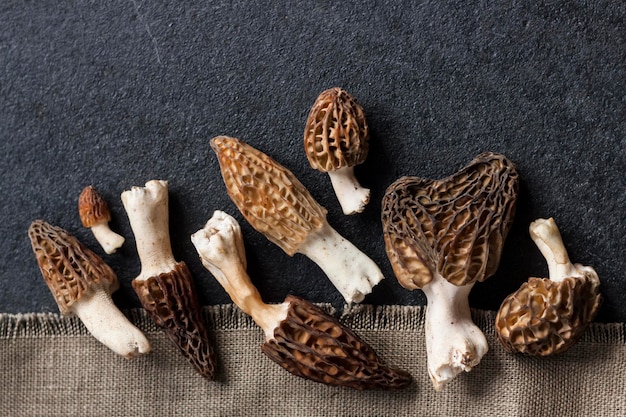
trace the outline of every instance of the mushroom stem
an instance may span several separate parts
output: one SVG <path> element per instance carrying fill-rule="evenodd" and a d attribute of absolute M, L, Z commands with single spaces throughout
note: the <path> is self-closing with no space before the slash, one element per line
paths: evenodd
<path fill-rule="evenodd" d="M 345 167 L 332 171 L 327 171 L 336 195 L 342 208 L 344 214 L 349 215 L 362 212 L 369 201 L 370 197 L 370 190 L 361 186 L 354 174 L 354 167 Z"/>
<path fill-rule="evenodd" d="M 137 250 L 141 263 L 141 272 L 135 279 L 141 281 L 174 269 L 176 264 L 171 248 L 169 230 L 168 194 L 167 181 L 151 180 L 145 184 L 145 187 L 133 187 L 129 190 L 122 193 L 121 198 L 125 209 L 128 215 L 135 238 Z"/>
<path fill-rule="evenodd" d="M 264 330 L 266 341 L 274 339 L 274 331 L 287 316 L 289 303 L 274 305 L 266 304 L 262 301 L 260 293 L 252 283 L 246 271 L 245 251 L 239 224 L 229 215 L 221 211 L 215 211 L 213 216 L 204 227 L 190 237 L 199 254 L 203 265 L 211 272 L 233 301 L 245 313 L 251 316 L 257 325 Z"/>
<path fill-rule="evenodd" d="M 107 222 L 100 222 L 91 226 L 91 230 L 95 237 L 102 247 L 107 254 L 111 254 L 115 252 L 118 248 L 122 246 L 125 240 L 122 236 L 112 231 L 109 227 Z"/>
<path fill-rule="evenodd" d="M 553 218 L 547 219 L 538 219 L 531 223 L 529 229 L 530 235 L 544 257 L 548 265 L 549 271 L 549 277 L 551 281 L 559 282 L 568 277 L 581 277 L 584 275 L 582 269 L 586 268 L 579 265 L 573 265 L 570 260 L 568 254 L 564 245 L 558 228 Z"/>
<path fill-rule="evenodd" d="M 297 252 L 302 253 L 318 264 L 349 304 L 362 302 L 366 294 L 372 293 L 372 288 L 384 278 L 382 273 L 378 267 L 373 261 L 324 221 L 322 227 L 311 232 L 299 246 Z"/>
<path fill-rule="evenodd" d="M 92 336 L 118 354 L 127 358 L 133 358 L 150 352 L 150 343 L 141 331 L 132 324 L 127 318 L 114 304 L 108 292 L 99 287 L 90 295 L 75 302 L 70 309 L 81 320 Z"/>
<path fill-rule="evenodd" d="M 435 390 L 439 391 L 462 371 L 468 372 L 479 363 L 484 355 L 488 350 L 487 340 L 481 330 L 472 322 L 468 299 L 473 283 L 459 286 L 450 283 L 439 274 L 435 274 L 432 281 L 422 288 L 428 299 L 426 313 L 425 332 L 428 362 L 428 371 Z"/>

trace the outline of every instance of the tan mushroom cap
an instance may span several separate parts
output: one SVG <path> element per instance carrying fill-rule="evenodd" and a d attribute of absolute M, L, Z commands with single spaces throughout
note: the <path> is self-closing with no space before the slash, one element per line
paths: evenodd
<path fill-rule="evenodd" d="M 30 238 L 33 250 L 44 279 L 56 301 L 62 314 L 68 315 L 73 304 L 82 297 L 90 295 L 95 288 L 101 287 L 110 293 L 118 289 L 119 283 L 113 270 L 97 255 L 62 228 L 53 226 L 42 220 L 36 220 L 30 225 L 28 233 Z"/>
<path fill-rule="evenodd" d="M 78 204 L 80 218 L 83 226 L 89 228 L 96 224 L 103 222 L 109 222 L 111 219 L 110 211 L 107 203 L 98 191 L 91 185 L 84 188 L 79 197 Z"/>
<path fill-rule="evenodd" d="M 324 91 L 318 96 L 309 113 L 304 132 L 304 148 L 311 167 L 323 172 L 331 171 L 360 164 L 366 160 L 369 147 L 369 130 L 362 107 L 358 104 L 352 95 L 340 88 L 335 87 Z"/>
<path fill-rule="evenodd" d="M 503 244 L 513 219 L 518 189 L 518 176 L 514 164 L 501 154 L 485 153 L 476 157 L 465 167 L 456 173 L 444 179 L 434 180 L 411 177 L 401 178 L 388 187 L 382 202 L 382 221 L 386 250 L 395 274 L 400 284 L 409 289 L 420 288 L 427 285 L 437 273 L 454 285 L 464 285 L 484 280 L 494 274 L 498 266 Z"/>
<path fill-rule="evenodd" d="M 600 281 L 595 273 L 586 270 L 583 277 L 568 277 L 558 282 L 545 278 L 531 278 L 521 286 L 519 290 L 507 297 L 502 304 L 496 318 L 496 328 L 499 339 L 507 351 L 542 356 L 562 353 L 577 341 L 594 318 L 601 304 L 602 298 L 599 292 Z"/>
<path fill-rule="evenodd" d="M 334 386 L 344 386 L 360 390 L 373 389 L 398 389 L 406 387 L 411 383 L 412 377 L 408 372 L 386 366 L 374 350 L 350 329 L 344 326 L 337 320 L 306 300 L 293 296 L 288 296 L 284 301 L 290 304 L 287 316 L 274 331 L 274 338 L 262 344 L 262 351 L 274 361 L 293 374 L 304 378 Z"/>
<path fill-rule="evenodd" d="M 318 204 L 293 173 L 262 152 L 235 138 L 220 136 L 211 140 L 211 147 L 216 152 L 228 194 L 242 214 L 251 225 L 288 254 L 292 256 L 311 231 L 318 230 L 325 224 L 327 210 Z"/>

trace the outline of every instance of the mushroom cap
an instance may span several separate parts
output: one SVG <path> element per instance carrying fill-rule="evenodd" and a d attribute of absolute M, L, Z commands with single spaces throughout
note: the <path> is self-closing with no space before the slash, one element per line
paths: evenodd
<path fill-rule="evenodd" d="M 96 288 L 102 288 L 110 293 L 118 289 L 119 285 L 116 275 L 113 271 L 100 257 L 63 229 L 49 224 L 42 220 L 35 220 L 30 226 L 28 232 L 33 250 L 44 279 L 56 301 L 62 314 L 67 315 L 71 314 L 71 307 L 78 300 L 93 293 Z"/>
<path fill-rule="evenodd" d="M 389 186 L 383 198 L 381 216 L 386 250 L 395 274 L 400 284 L 409 289 L 420 288 L 427 285 L 437 273 L 451 283 L 458 286 L 485 280 L 495 273 L 498 266 L 504 241 L 513 220 L 518 189 L 518 176 L 514 164 L 502 155 L 494 153 L 483 153 L 474 158 L 466 167 L 445 179 L 433 180 L 414 177 L 403 177 Z"/>
<path fill-rule="evenodd" d="M 257 230 L 290 255 L 296 253 L 299 246 L 312 231 L 320 229 L 326 221 L 326 209 L 318 204 L 293 173 L 262 152 L 235 138 L 220 136 L 211 139 L 211 146 L 217 155 L 228 195 L 249 223 Z"/>
<path fill-rule="evenodd" d="M 595 316 L 601 304 L 602 298 L 599 292 L 600 281 L 593 270 L 586 268 L 582 277 L 568 277 L 558 282 L 545 278 L 531 278 L 514 293 L 510 295 L 503 301 L 496 318 L 496 327 L 498 338 L 508 352 L 518 352 L 532 355 L 545 356 L 564 352 L 576 342 Z"/>
<path fill-rule="evenodd" d="M 352 95 L 340 88 L 335 87 L 324 91 L 318 96 L 309 113 L 304 132 L 304 148 L 311 167 L 323 172 L 331 171 L 360 164 L 366 160 L 369 147 L 369 130 L 362 107 L 358 104 Z"/>
<path fill-rule="evenodd" d="M 284 300 L 289 303 L 287 316 L 274 331 L 274 338 L 262 344 L 262 351 L 274 361 L 293 374 L 314 381 L 335 386 L 345 386 L 361 390 L 376 388 L 383 389 L 399 389 L 409 385 L 412 378 L 408 372 L 386 366 L 372 348 L 351 330 L 319 308 L 299 297 L 289 296 Z"/>
<path fill-rule="evenodd" d="M 109 222 L 111 219 L 110 211 L 107 203 L 98 191 L 91 185 L 84 188 L 79 197 L 78 204 L 79 215 L 83 226 L 89 228 L 96 224 L 103 222 Z"/>

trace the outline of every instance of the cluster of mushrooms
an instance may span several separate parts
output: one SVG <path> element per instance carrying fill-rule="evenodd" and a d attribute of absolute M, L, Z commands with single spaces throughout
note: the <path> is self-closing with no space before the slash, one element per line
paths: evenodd
<path fill-rule="evenodd" d="M 420 288 L 427 296 L 425 331 L 428 373 L 435 389 L 440 390 L 461 372 L 476 367 L 488 350 L 487 339 L 471 319 L 468 295 L 475 283 L 491 277 L 498 268 L 502 247 L 513 220 L 518 189 L 518 174 L 514 165 L 503 155 L 484 152 L 456 173 L 440 181 L 406 176 L 389 185 L 382 202 L 382 222 L 387 255 L 400 285 L 410 290 Z M 412 379 L 408 372 L 387 365 L 363 339 L 323 310 L 300 297 L 288 296 L 282 304 L 266 304 L 248 276 L 242 231 L 235 218 L 217 210 L 202 229 L 190 236 L 202 263 L 235 302 L 264 331 L 263 353 L 291 373 L 317 382 L 360 389 L 397 389 L 409 386 Z M 325 210 L 290 171 L 262 152 L 237 139 L 220 135 L 211 140 L 228 194 L 248 223 L 291 256 L 300 252 L 318 264 L 348 304 L 360 303 L 384 277 L 377 264 L 328 224 Z M 134 235 L 142 271 L 131 284 L 147 313 L 202 376 L 213 380 L 216 372 L 216 357 L 195 291 L 193 279 L 185 263 L 174 258 L 170 244 L 167 181 L 153 180 L 120 194 Z M 503 301 L 495 322 L 498 338 L 507 351 L 543 356 L 564 352 L 579 338 L 597 312 L 601 302 L 598 277 L 593 268 L 571 263 L 553 219 L 538 219 L 530 225 L 530 234 L 548 263 L 550 278 L 531 278 Z M 115 306 L 110 296 L 119 286 L 115 273 L 101 258 L 65 230 L 36 219 L 28 230 L 37 262 L 62 314 L 78 316 L 92 335 L 119 355 L 130 358 L 149 353 L 150 341 Z M 371 195 L 355 178 L 354 166 L 363 162 L 368 154 L 369 131 L 363 110 L 351 95 L 338 87 L 322 92 L 309 112 L 304 134 L 304 149 L 312 168 L 328 173 L 344 214 L 361 213 Z M 113 253 L 125 240 L 109 229 L 110 213 L 106 202 L 91 185 L 79 196 L 79 213 L 83 226 L 89 227 L 107 255 Z"/>

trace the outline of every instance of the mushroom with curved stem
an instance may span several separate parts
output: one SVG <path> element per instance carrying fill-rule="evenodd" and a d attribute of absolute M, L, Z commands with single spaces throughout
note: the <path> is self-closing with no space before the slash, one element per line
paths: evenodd
<path fill-rule="evenodd" d="M 317 203 L 293 173 L 265 154 L 235 138 L 220 136 L 211 140 L 211 146 L 217 155 L 228 195 L 251 225 L 291 256 L 297 253 L 302 253 L 318 264 L 348 303 L 361 302 L 383 278 L 382 272 L 374 262 L 330 226 L 326 219 L 326 210 Z"/>
<path fill-rule="evenodd" d="M 382 205 L 382 221 L 386 250 L 395 274 L 401 285 L 409 289 L 421 288 L 428 298 L 425 327 L 429 374 L 435 389 L 440 390 L 462 371 L 469 371 L 478 364 L 488 349 L 487 341 L 480 329 L 472 322 L 468 295 L 475 282 L 485 280 L 494 274 L 498 266 L 503 244 L 513 219 L 518 187 L 518 176 L 513 164 L 501 154 L 487 153 L 478 156 L 466 167 L 449 177 L 441 180 L 433 180 L 410 177 L 402 177 L 387 188 Z"/>
<path fill-rule="evenodd" d="M 144 187 L 135 187 L 122 193 L 121 198 L 135 236 L 136 245 L 141 264 L 140 274 L 133 280 L 132 285 L 142 304 L 153 320 L 177 346 L 181 352 L 197 371 L 201 375 L 211 380 L 215 373 L 215 355 L 209 340 L 207 329 L 202 319 L 200 307 L 195 291 L 193 280 L 185 263 L 176 261 L 172 252 L 169 233 L 168 186 L 166 181 L 153 180 L 146 183 Z"/>
<path fill-rule="evenodd" d="M 110 294 L 119 288 L 119 283 L 113 270 L 98 256 L 65 230 L 41 220 L 36 220 L 30 226 L 28 232 L 32 247 L 42 274 L 63 315 L 75 315 L 79 317 L 91 335 L 116 353 L 127 358 L 133 358 L 150 352 L 151 348 L 149 342 L 142 332 L 127 319 L 114 304 Z"/>
<path fill-rule="evenodd" d="M 299 297 L 289 296 L 281 304 L 265 304 L 258 291 L 253 285 L 246 271 L 246 256 L 240 227 L 236 220 L 224 212 L 216 211 L 203 228 L 190 237 L 197 250 L 203 265 L 211 272 L 236 304 L 264 330 L 265 342 L 262 346 L 262 351 L 277 363 L 292 374 L 318 382 L 336 386 L 344 386 L 357 389 L 399 389 L 409 385 L 412 377 L 407 372 L 386 366 L 370 346 L 350 330 L 319 308 Z"/>
<path fill-rule="evenodd" d="M 328 174 L 344 214 L 348 215 L 362 212 L 370 200 L 370 190 L 361 186 L 354 173 L 354 166 L 363 163 L 367 156 L 369 148 L 369 130 L 362 107 L 358 104 L 352 95 L 340 88 L 335 87 L 324 91 L 319 95 L 312 107 L 306 122 L 304 134 L 304 148 L 309 162 L 312 168 Z"/>
<path fill-rule="evenodd" d="M 516 291 L 504 300 L 497 314 L 495 325 L 499 339 L 507 351 L 540 356 L 545 356 L 565 352 L 578 340 L 595 316 L 601 304 L 602 298 L 599 292 L 600 281 L 593 267 L 571 263 L 554 218 L 534 220 L 529 227 L 531 237 L 547 261 L 550 278 L 531 278 Z"/>
<path fill-rule="evenodd" d="M 79 216 L 84 227 L 90 228 L 96 239 L 107 254 L 112 254 L 123 245 L 125 238 L 111 230 L 108 223 L 111 219 L 110 211 L 107 203 L 98 191 L 92 186 L 88 186 L 84 188 L 79 197 L 78 204 Z"/>

